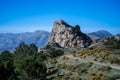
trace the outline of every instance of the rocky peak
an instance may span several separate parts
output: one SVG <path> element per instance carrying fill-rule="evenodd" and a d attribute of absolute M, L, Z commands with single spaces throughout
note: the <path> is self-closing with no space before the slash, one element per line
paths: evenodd
<path fill-rule="evenodd" d="M 65 20 L 60 19 L 56 21 L 55 20 L 54 25 L 63 25 L 67 27 L 72 27 L 64 21 Z"/>
<path fill-rule="evenodd" d="M 54 22 L 57 24 L 65 24 L 65 23 L 62 19 L 60 19 Z"/>
<path fill-rule="evenodd" d="M 58 20 L 54 22 L 53 28 L 51 34 L 49 38 L 49 40 L 47 44 L 47 46 L 60 47 L 68 48 L 69 47 L 77 47 L 75 48 L 87 47 L 91 44 L 92 40 L 85 34 L 80 31 L 80 27 L 81 26 L 77 25 L 74 27 L 73 27 L 65 22 L 66 21 L 60 20 Z"/>

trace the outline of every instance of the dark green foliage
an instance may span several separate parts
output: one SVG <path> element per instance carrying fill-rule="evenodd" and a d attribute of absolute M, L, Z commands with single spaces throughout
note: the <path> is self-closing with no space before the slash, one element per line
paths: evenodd
<path fill-rule="evenodd" d="M 105 44 L 106 48 L 111 49 L 120 49 L 120 41 L 117 40 L 117 39 L 110 37 L 111 38 L 107 38 L 105 42 L 104 40 L 104 46 Z"/>
<path fill-rule="evenodd" d="M 112 59 L 111 59 L 108 61 L 112 64 L 116 64 L 120 65 L 120 59 L 116 58 Z"/>
<path fill-rule="evenodd" d="M 74 27 L 75 31 L 79 32 L 80 31 L 80 27 L 81 26 L 77 25 Z"/>
<path fill-rule="evenodd" d="M 44 77 L 46 72 L 46 65 L 44 64 L 42 59 L 41 58 L 42 54 L 39 54 L 38 51 L 37 46 L 36 48 L 35 44 L 26 45 L 26 44 L 22 42 L 16 49 L 15 52 L 14 57 L 14 61 L 15 71 L 20 74 L 17 76 L 22 76 L 18 78 L 21 79 L 23 79 L 23 77 L 26 79 L 33 79 L 40 78 L 41 80 L 41 77 Z"/>
<path fill-rule="evenodd" d="M 0 80 L 31 80 L 35 79 L 40 80 L 46 80 L 46 76 L 47 74 L 46 72 L 47 68 L 44 62 L 46 59 L 50 58 L 54 58 L 63 54 L 64 52 L 62 50 L 53 48 L 50 48 L 43 52 L 38 52 L 38 49 L 35 44 L 26 45 L 23 41 L 15 50 L 13 54 L 8 51 L 5 51 L 0 54 Z"/>
<path fill-rule="evenodd" d="M 9 52 L 9 51 L 5 51 L 1 53 L 0 56 L 0 79 L 3 80 L 9 80 L 7 79 L 11 80 L 12 76 L 13 78 L 14 71 L 13 62 L 13 58 L 11 57 L 13 57 L 12 53 Z"/>
<path fill-rule="evenodd" d="M 119 80 L 120 79 L 120 75 L 114 75 L 112 76 L 107 78 L 107 80 Z"/>
<path fill-rule="evenodd" d="M 17 54 L 21 55 L 22 56 L 32 55 L 36 53 L 37 53 L 38 50 L 36 46 L 34 45 L 36 44 L 30 44 L 29 46 L 27 45 L 23 42 L 21 43 L 20 44 L 16 49 L 14 53 Z"/>
<path fill-rule="evenodd" d="M 37 46 L 36 48 L 35 44 L 26 45 L 23 41 L 16 49 L 14 53 L 13 54 L 8 51 L 5 51 L 0 54 L 0 80 L 25 80 L 40 79 L 44 80 L 46 75 L 46 70 L 47 68 L 43 61 L 43 59 L 41 59 L 42 54 L 39 54 L 38 51 Z"/>
<path fill-rule="evenodd" d="M 46 50 L 46 52 L 51 58 L 63 55 L 64 53 L 62 50 L 53 48 L 50 48 Z"/>
<path fill-rule="evenodd" d="M 21 75 L 23 79 L 24 75 L 27 79 L 33 79 L 40 78 L 41 80 L 41 77 L 44 77 L 46 72 L 46 67 L 44 63 L 40 61 L 37 61 L 35 57 L 34 59 L 34 56 L 28 56 L 26 57 L 22 59 L 20 59 L 22 60 L 16 63 L 15 64 L 16 68 L 15 68 L 18 73 L 22 73 L 20 72 L 25 73 L 20 75 L 20 77 Z"/>
<path fill-rule="evenodd" d="M 12 59 L 12 55 L 13 57 L 12 53 L 9 52 L 9 51 L 5 51 L 1 53 L 0 56 L 0 60 L 5 61 L 13 60 Z"/>
<path fill-rule="evenodd" d="M 30 52 L 30 53 L 34 54 L 37 53 L 38 49 L 36 45 L 34 44 L 30 44 L 29 48 Z"/>

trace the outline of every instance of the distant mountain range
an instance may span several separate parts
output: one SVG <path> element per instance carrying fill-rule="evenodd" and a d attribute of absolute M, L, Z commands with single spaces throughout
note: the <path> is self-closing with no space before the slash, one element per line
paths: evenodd
<path fill-rule="evenodd" d="M 104 38 L 113 36 L 111 33 L 105 30 L 101 30 L 99 31 L 98 31 L 86 34 L 93 40 L 98 39 L 103 39 Z"/>
<path fill-rule="evenodd" d="M 46 31 L 36 30 L 38 31 L 33 32 L 19 33 L 14 34 L 12 33 L 1 33 L 0 36 L 0 52 L 6 50 L 14 51 L 12 50 L 16 49 L 14 48 L 18 46 L 20 42 L 25 42 L 27 44 L 33 43 L 36 44 L 37 47 L 43 47 L 46 43 L 48 40 L 49 35 L 50 33 Z"/>
<path fill-rule="evenodd" d="M 19 33 L 14 34 L 12 33 L 0 33 L 0 52 L 5 51 L 3 50 L 8 50 L 13 51 L 15 48 L 16 47 L 18 46 L 20 42 L 25 42 L 27 44 L 33 43 L 37 45 L 36 46 L 40 48 L 41 47 L 45 46 L 45 45 L 48 40 L 50 33 L 46 31 L 38 30 L 34 32 Z M 113 35 L 107 31 L 103 30 L 95 32 L 91 33 L 88 33 L 87 35 L 94 40 L 94 39 L 98 39 L 105 38 Z"/>

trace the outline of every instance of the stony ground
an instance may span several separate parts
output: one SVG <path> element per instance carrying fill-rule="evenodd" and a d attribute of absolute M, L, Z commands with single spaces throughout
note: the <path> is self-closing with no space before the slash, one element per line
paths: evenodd
<path fill-rule="evenodd" d="M 75 52 L 73 53 L 70 53 L 72 50 L 69 50 L 69 52 L 66 50 L 67 53 L 64 53 L 66 54 L 62 56 L 55 59 L 52 59 L 48 60 L 49 64 L 47 63 L 50 68 L 49 69 L 48 73 L 50 73 L 50 76 L 49 74 L 48 79 L 57 80 L 111 80 L 120 79 L 120 65 L 118 64 L 111 64 L 110 62 L 104 61 L 103 62 L 97 61 L 95 57 L 90 55 L 86 55 L 78 56 L 80 54 L 77 54 L 80 51 Z M 73 54 L 76 53 L 76 54 L 77 55 Z"/>

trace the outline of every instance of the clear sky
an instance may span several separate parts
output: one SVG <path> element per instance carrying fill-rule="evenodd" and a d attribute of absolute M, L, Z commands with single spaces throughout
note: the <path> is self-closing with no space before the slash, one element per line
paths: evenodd
<path fill-rule="evenodd" d="M 120 33 L 120 0 L 0 0 L 0 33 L 5 33 L 10 32 L 15 33 L 28 32 L 32 32 L 36 30 L 44 30 L 51 31 L 52 27 L 53 27 L 53 23 L 55 20 L 62 19 L 70 24 L 74 26 L 74 25 L 79 24 L 81 27 L 82 32 L 89 33 L 89 32 L 93 32 L 99 30 L 107 30 L 112 33 L 115 34 Z"/>

